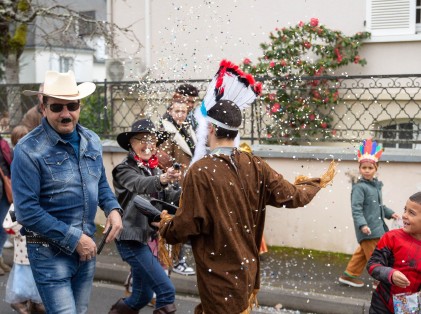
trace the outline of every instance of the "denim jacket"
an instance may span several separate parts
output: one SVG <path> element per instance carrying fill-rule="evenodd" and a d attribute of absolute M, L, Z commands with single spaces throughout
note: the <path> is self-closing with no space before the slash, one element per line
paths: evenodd
<path fill-rule="evenodd" d="M 47 120 L 43 117 L 42 124 L 20 140 L 15 148 L 12 166 L 12 182 L 16 216 L 19 223 L 23 225 L 22 234 L 27 234 L 31 232 L 44 236 L 53 244 L 61 248 L 65 253 L 70 254 L 74 252 L 82 233 L 92 237 L 96 230 L 94 220 L 98 206 L 102 208 L 107 216 L 112 210 L 121 208 L 116 199 L 107 181 L 103 164 L 101 143 L 99 137 L 93 132 L 77 124 L 76 128 L 80 136 L 80 149 L 78 158 L 71 144 L 63 140 L 55 130 L 48 124 Z"/>

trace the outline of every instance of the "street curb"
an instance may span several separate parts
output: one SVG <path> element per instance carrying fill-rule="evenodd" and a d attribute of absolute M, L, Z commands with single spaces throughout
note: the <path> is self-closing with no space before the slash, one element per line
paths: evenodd
<path fill-rule="evenodd" d="M 263 306 L 273 307 L 278 304 L 282 304 L 282 307 L 297 310 L 314 313 L 333 314 L 363 314 L 368 313 L 370 305 L 369 301 L 348 297 L 336 296 L 276 287 L 270 287 L 262 286 L 258 295 L 258 303 Z M 127 264 L 105 263 L 97 260 L 96 267 L 95 280 L 100 281 L 107 281 L 123 285 L 130 268 Z M 172 273 L 171 280 L 179 294 L 198 296 L 198 292 L 196 280 L 196 276 L 185 276 Z M 4 260 L 7 264 L 12 265 L 13 259 L 13 250 L 3 250 L 3 254 Z"/>
<path fill-rule="evenodd" d="M 260 305 L 272 307 L 282 303 L 283 308 L 288 308 L 312 313 L 335 314 L 342 314 L 346 313 L 353 314 L 363 314 L 368 313 L 370 302 L 365 300 L 351 298 L 347 297 L 335 296 L 275 287 L 261 287 L 258 296 L 258 301 Z M 95 276 L 95 280 L 111 281 L 116 283 L 123 284 L 129 271 L 129 267 L 118 265 L 113 265 L 97 262 L 97 268 Z M 197 280 L 195 276 L 185 276 L 172 273 L 171 279 L 176 289 L 177 293 L 181 294 L 198 296 Z"/>
<path fill-rule="evenodd" d="M 369 302 L 365 300 L 336 296 L 294 290 L 276 287 L 261 287 L 258 296 L 258 300 L 259 304 L 264 306 L 273 307 L 278 304 L 282 304 L 283 308 L 287 308 L 314 313 L 333 314 L 342 314 L 346 313 L 353 314 L 363 314 L 367 313 L 370 306 Z M 176 274 L 172 274 L 171 279 L 176 289 L 177 293 L 186 294 L 198 295 L 198 291 L 196 281 L 196 276 L 184 276 Z"/>

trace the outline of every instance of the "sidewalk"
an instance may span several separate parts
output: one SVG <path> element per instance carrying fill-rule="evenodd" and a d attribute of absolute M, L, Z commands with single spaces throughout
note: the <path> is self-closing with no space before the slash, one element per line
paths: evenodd
<path fill-rule="evenodd" d="M 258 298 L 259 304 L 266 306 L 274 306 L 280 303 L 285 308 L 314 313 L 368 313 L 372 290 L 371 281 L 366 271 L 362 278 L 367 284 L 361 288 L 354 288 L 339 284 L 337 280 L 344 270 L 349 259 L 349 256 L 339 254 L 315 252 L 286 248 L 271 251 L 262 256 L 261 267 L 261 288 Z M 113 243 L 106 245 L 102 253 L 97 258 L 96 280 L 123 284 L 129 270 L 128 265 L 122 261 Z M 197 295 L 196 276 L 184 276 L 172 273 L 171 278 L 178 294 Z M 13 256 L 13 249 L 3 249 L 4 260 L 11 264 Z M 187 261 L 194 267 L 191 250 L 187 249 Z"/>

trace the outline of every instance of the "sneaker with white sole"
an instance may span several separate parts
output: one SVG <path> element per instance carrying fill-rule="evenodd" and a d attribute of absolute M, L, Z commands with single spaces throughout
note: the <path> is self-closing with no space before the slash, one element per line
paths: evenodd
<path fill-rule="evenodd" d="M 179 274 L 184 275 L 195 275 L 195 272 L 193 268 L 189 266 L 186 262 L 179 262 L 178 264 L 173 267 L 172 271 Z"/>
<path fill-rule="evenodd" d="M 354 287 L 362 287 L 364 286 L 364 282 L 357 278 L 346 276 L 340 276 L 339 278 L 339 282 L 343 284 L 345 284 Z"/>

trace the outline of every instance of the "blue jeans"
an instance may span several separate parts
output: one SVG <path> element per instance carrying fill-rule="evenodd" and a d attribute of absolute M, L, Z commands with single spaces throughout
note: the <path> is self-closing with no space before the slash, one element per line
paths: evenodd
<path fill-rule="evenodd" d="M 28 243 L 27 246 L 29 260 L 36 284 L 47 313 L 52 314 L 83 314 L 87 312 L 95 270 L 95 258 L 85 262 L 80 260 L 77 251 L 70 255 L 63 253 L 59 248 L 46 244 L 32 244 Z"/>
<path fill-rule="evenodd" d="M 153 254 L 148 245 L 146 245 L 136 241 L 126 241 L 116 241 L 117 247 L 122 259 L 128 263 L 131 266 L 133 282 L 132 291 L 132 295 L 124 300 L 125 304 L 138 311 L 149 303 L 153 296 L 154 291 L 156 295 L 156 309 L 175 302 L 175 288 L 162 267 L 158 260 Z"/>
<path fill-rule="evenodd" d="M 2 197 L 0 200 L 0 222 L 3 222 L 5 218 L 10 207 L 10 205 L 7 199 L 5 192 L 3 192 Z M 0 226 L 0 256 L 2 256 L 3 247 L 8 238 L 8 235 L 2 226 Z"/>

